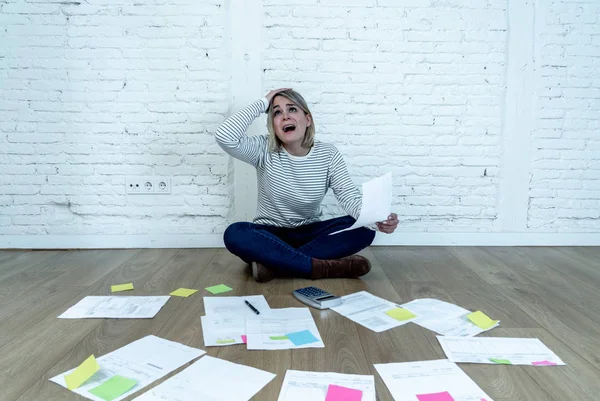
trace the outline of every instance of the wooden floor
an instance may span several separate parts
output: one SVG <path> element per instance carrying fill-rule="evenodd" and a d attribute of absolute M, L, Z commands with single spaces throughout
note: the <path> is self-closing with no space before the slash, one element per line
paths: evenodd
<path fill-rule="evenodd" d="M 180 287 L 200 289 L 224 282 L 235 289 L 225 295 L 264 294 L 272 308 L 302 306 L 290 295 L 293 289 L 313 283 L 341 296 L 363 290 L 397 303 L 428 297 L 451 302 L 471 310 L 482 310 L 493 318 L 501 320 L 501 325 L 483 336 L 538 337 L 561 357 L 568 366 L 547 368 L 461 364 L 461 368 L 496 401 L 598 401 L 600 397 L 600 248 L 428 247 L 372 247 L 362 252 L 373 262 L 373 271 L 361 280 L 323 280 L 318 282 L 296 279 L 278 279 L 266 284 L 254 283 L 244 263 L 223 249 L 197 249 L 0 252 L 0 400 L 76 400 L 85 399 L 47 380 L 77 365 L 91 354 L 101 356 L 146 335 L 151 334 L 206 350 L 210 355 L 276 373 L 277 377 L 255 396 L 253 400 L 276 400 L 287 369 L 322 371 L 375 375 L 378 400 L 393 400 L 373 367 L 374 363 L 427 360 L 446 358 L 432 332 L 411 324 L 377 334 L 331 311 L 312 311 L 326 348 L 276 351 L 247 351 L 244 346 L 204 348 L 200 320 L 204 312 L 202 296 L 209 295 L 204 289 L 189 298 L 172 297 L 154 319 L 126 320 L 104 319 L 63 320 L 56 317 L 86 295 L 110 295 L 110 285 L 133 282 L 136 289 L 131 295 L 164 295 Z"/>

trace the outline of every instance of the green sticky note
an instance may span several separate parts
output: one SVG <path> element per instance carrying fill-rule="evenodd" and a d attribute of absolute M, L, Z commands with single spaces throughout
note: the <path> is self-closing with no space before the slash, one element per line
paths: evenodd
<path fill-rule="evenodd" d="M 477 311 L 467 315 L 467 318 L 477 326 L 485 330 L 490 328 L 494 326 L 498 323 L 498 320 L 493 320 L 487 316 L 487 315 L 480 311 Z"/>
<path fill-rule="evenodd" d="M 233 343 L 236 341 L 233 339 L 225 339 L 221 340 L 216 340 L 216 343 L 219 344 L 228 344 Z"/>
<path fill-rule="evenodd" d="M 89 390 L 89 394 L 90 393 L 102 399 L 107 401 L 111 401 L 125 393 L 135 386 L 137 383 L 137 381 L 132 379 L 127 378 L 117 375 L 116 375 L 111 378 L 100 385 L 96 387 Z"/>
<path fill-rule="evenodd" d="M 64 376 L 65 382 L 69 391 L 79 387 L 96 373 L 100 368 L 93 354 L 82 363 L 70 373 Z"/>
<path fill-rule="evenodd" d="M 230 291 L 233 289 L 224 284 L 220 284 L 218 285 L 217 285 L 205 288 L 205 289 L 213 294 L 218 294 Z"/>
<path fill-rule="evenodd" d="M 509 360 L 505 359 L 493 358 L 489 358 L 489 360 L 497 364 L 503 364 L 512 365 L 512 364 Z"/>
<path fill-rule="evenodd" d="M 133 284 L 131 283 L 126 283 L 128 284 L 112 285 L 111 288 L 111 292 L 117 292 L 130 290 L 134 290 Z"/>
<path fill-rule="evenodd" d="M 170 295 L 175 296 L 184 297 L 188 297 L 198 291 L 199 290 L 192 289 L 180 288 L 170 293 Z"/>
<path fill-rule="evenodd" d="M 416 315 L 409 311 L 403 308 L 396 308 L 386 311 L 385 313 L 389 316 L 399 321 L 404 321 L 416 317 Z"/>
<path fill-rule="evenodd" d="M 288 340 L 288 337 L 286 336 L 270 336 L 269 338 L 272 340 Z"/>

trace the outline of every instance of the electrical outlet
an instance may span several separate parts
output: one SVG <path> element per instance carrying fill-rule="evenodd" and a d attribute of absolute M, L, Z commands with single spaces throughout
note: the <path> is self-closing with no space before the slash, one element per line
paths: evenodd
<path fill-rule="evenodd" d="M 139 176 L 137 177 L 126 177 L 126 194 L 171 194 L 171 183 L 170 178 L 166 177 Z"/>

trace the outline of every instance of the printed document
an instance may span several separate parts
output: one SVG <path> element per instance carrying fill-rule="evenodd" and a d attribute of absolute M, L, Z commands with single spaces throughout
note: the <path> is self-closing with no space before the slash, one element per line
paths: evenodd
<path fill-rule="evenodd" d="M 102 384 L 116 375 L 137 381 L 135 386 L 114 400 L 118 401 L 143 388 L 205 353 L 204 351 L 175 342 L 149 335 L 96 359 L 100 369 L 88 381 L 73 391 L 89 399 L 97 401 L 105 401 L 88 391 Z M 66 388 L 64 375 L 71 373 L 74 369 L 70 370 L 52 378 L 50 380 Z"/>
<path fill-rule="evenodd" d="M 248 401 L 275 377 L 275 374 L 213 357 L 205 356 L 190 366 L 149 391 L 134 399 L 136 401 Z"/>
<path fill-rule="evenodd" d="M 395 401 L 416 401 L 426 399 L 434 400 L 439 399 L 452 399 L 456 401 L 493 401 L 471 378 L 454 363 L 447 360 L 433 360 L 427 361 L 380 364 L 374 365 L 393 397 Z M 440 395 L 447 392 L 451 398 L 445 398 Z"/>
<path fill-rule="evenodd" d="M 439 336 L 437 338 L 440 344 L 449 360 L 459 363 L 478 363 L 501 364 L 524 365 L 566 365 L 560 358 L 537 338 L 514 338 L 480 337 L 474 338 Z"/>
<path fill-rule="evenodd" d="M 171 296 L 87 296 L 62 314 L 58 318 L 68 319 L 87 318 L 153 318 L 166 303 Z"/>
<path fill-rule="evenodd" d="M 281 309 L 273 309 L 264 313 L 250 317 L 246 317 L 246 324 L 247 346 L 248 350 L 273 350 L 297 348 L 323 348 L 324 345 L 312 315 L 308 308 L 285 308 Z M 308 336 L 315 340 L 310 342 L 302 341 L 303 345 L 297 345 L 288 334 L 304 333 L 303 339 Z"/>
<path fill-rule="evenodd" d="M 364 375 L 344 374 L 328 372 L 313 372 L 307 371 L 287 370 L 279 396 L 277 401 L 325 401 L 329 386 L 330 384 L 363 391 L 362 397 L 361 401 L 376 401 L 375 383 L 373 375 Z"/>
<path fill-rule="evenodd" d="M 244 303 L 247 301 L 261 313 L 261 314 L 271 309 L 263 295 L 253 295 L 251 296 L 236 296 L 214 297 L 204 297 L 205 315 L 209 316 L 216 315 L 228 315 L 251 316 L 256 316 L 255 312 Z"/>
<path fill-rule="evenodd" d="M 365 291 L 350 294 L 342 297 L 342 305 L 330 309 L 363 326 L 376 332 L 381 332 L 396 327 L 400 326 L 414 320 L 414 318 L 403 320 L 397 320 L 385 313 L 387 312 L 400 307 L 400 306 L 386 300 L 373 295 Z"/>
<path fill-rule="evenodd" d="M 489 329 L 484 329 L 480 328 L 470 321 L 467 316 L 471 311 L 450 303 L 434 299 L 424 298 L 426 299 L 418 299 L 402 305 L 401 306 L 417 315 L 413 322 L 429 330 L 445 336 L 474 336 L 498 326 L 498 323 Z"/>
<path fill-rule="evenodd" d="M 209 316 L 201 316 L 201 320 L 204 342 L 205 346 L 224 346 L 236 344 L 240 344 L 244 342 L 242 337 L 246 334 L 245 316 L 225 315 L 211 315 Z"/>

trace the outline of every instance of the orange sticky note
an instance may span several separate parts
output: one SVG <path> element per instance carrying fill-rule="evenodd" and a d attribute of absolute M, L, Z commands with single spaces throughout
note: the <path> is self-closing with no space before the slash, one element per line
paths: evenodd
<path fill-rule="evenodd" d="M 133 290 L 134 288 L 132 283 L 125 283 L 127 284 L 113 285 L 111 287 L 111 292 L 118 292 L 122 291 Z"/>
<path fill-rule="evenodd" d="M 484 330 L 492 327 L 496 325 L 499 321 L 497 320 L 493 320 L 487 316 L 487 315 L 480 311 L 477 311 L 467 315 L 467 318 L 477 326 Z"/>
<path fill-rule="evenodd" d="M 89 357 L 75 369 L 70 373 L 64 376 L 65 382 L 69 391 L 79 387 L 94 375 L 100 368 L 93 354 L 91 356 Z"/>
<path fill-rule="evenodd" d="M 385 313 L 389 316 L 399 321 L 403 321 L 411 319 L 417 316 L 408 310 L 403 308 L 396 308 L 386 311 Z"/>

